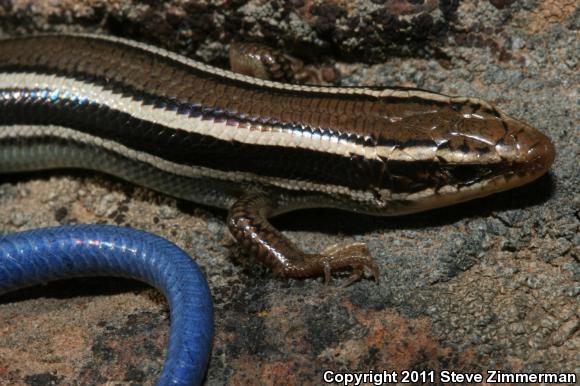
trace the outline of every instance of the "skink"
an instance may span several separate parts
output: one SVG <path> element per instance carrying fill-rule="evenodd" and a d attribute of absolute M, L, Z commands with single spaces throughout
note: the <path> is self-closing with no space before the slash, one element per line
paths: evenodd
<path fill-rule="evenodd" d="M 556 153 L 549 139 L 533 127 L 512 118 L 489 103 L 475 98 L 453 97 L 415 89 L 322 87 L 285 84 L 253 78 L 212 67 L 158 48 L 120 38 L 86 35 L 48 35 L 0 41 L 0 173 L 60 168 L 85 168 L 109 173 L 176 197 L 229 210 L 228 227 L 242 249 L 269 265 L 279 275 L 298 278 L 322 275 L 328 280 L 333 271 L 352 270 L 348 283 L 358 279 L 368 268 L 377 279 L 379 270 L 363 243 L 331 248 L 315 255 L 302 252 L 267 221 L 269 217 L 301 208 L 328 207 L 383 216 L 401 215 L 461 202 L 526 184 L 547 172 Z"/>

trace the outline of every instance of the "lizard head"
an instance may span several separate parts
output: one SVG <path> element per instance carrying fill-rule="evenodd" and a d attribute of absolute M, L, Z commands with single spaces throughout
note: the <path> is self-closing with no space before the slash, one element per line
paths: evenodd
<path fill-rule="evenodd" d="M 397 138 L 397 142 L 379 144 L 377 152 L 384 165 L 376 195 L 382 214 L 404 214 L 454 204 L 506 190 L 529 183 L 547 172 L 555 159 L 555 149 L 549 138 L 538 130 L 527 124 L 510 117 L 485 101 L 469 98 L 467 103 L 447 104 L 436 108 L 421 106 L 424 110 L 420 113 L 407 106 L 406 110 L 401 109 L 399 113 L 400 119 L 396 121 L 406 128 L 400 127 L 397 136 L 388 136 Z"/>

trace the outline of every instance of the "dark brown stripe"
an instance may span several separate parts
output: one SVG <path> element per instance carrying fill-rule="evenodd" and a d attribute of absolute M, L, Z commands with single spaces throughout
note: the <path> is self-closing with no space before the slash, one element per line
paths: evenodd
<path fill-rule="evenodd" d="M 306 149 L 246 144 L 234 141 L 226 141 L 207 136 L 174 129 L 150 122 L 137 119 L 129 115 L 92 102 L 80 104 L 58 98 L 54 101 L 41 95 L 41 90 L 19 90 L 15 93 L 8 90 L 0 90 L 0 125 L 22 124 L 27 125 L 59 125 L 118 142 L 130 148 L 158 156 L 164 159 L 181 164 L 203 166 L 222 171 L 241 171 L 267 176 L 293 179 L 318 183 L 347 186 L 354 189 L 373 190 L 385 188 L 395 193 L 410 193 L 429 188 L 437 188 L 451 184 L 460 186 L 473 184 L 493 172 L 484 165 L 443 165 L 437 161 L 387 161 L 369 160 L 354 155 L 349 157 Z M 183 106 L 148 95 L 125 90 L 136 99 L 157 107 L 196 117 L 201 116 L 210 120 L 228 119 L 226 113 L 202 106 Z M 389 144 L 399 147 L 434 146 L 434 141 L 413 139 L 403 143 L 390 140 Z"/>
<path fill-rule="evenodd" d="M 379 162 L 369 163 L 361 158 L 357 159 L 303 149 L 244 144 L 234 141 L 224 141 L 207 136 L 173 129 L 154 123 L 137 119 L 126 114 L 95 103 L 77 105 L 60 100 L 55 102 L 31 97 L 25 93 L 20 93 L 20 97 L 13 99 L 0 98 L 0 125 L 57 125 L 71 128 L 86 133 L 115 141 L 133 149 L 146 152 L 176 163 L 203 166 L 218 170 L 251 172 L 261 175 L 348 186 L 358 189 L 364 189 L 377 179 L 376 173 Z M 214 119 L 209 114 L 207 119 Z"/>
<path fill-rule="evenodd" d="M 396 97 L 380 98 L 369 96 L 320 93 L 278 89 L 226 78 L 201 71 L 160 55 L 153 55 L 138 48 L 108 41 L 83 37 L 61 36 L 45 36 L 0 41 L 0 71 L 25 71 L 62 74 L 70 77 L 86 79 L 104 79 L 115 84 L 122 84 L 142 92 L 146 92 L 162 98 L 188 103 L 198 103 L 206 106 L 249 116 L 265 117 L 284 122 L 301 124 L 317 128 L 328 128 L 345 133 L 371 135 L 379 140 L 383 138 L 400 138 L 403 142 L 418 135 L 427 138 L 427 133 L 407 132 L 405 121 L 391 121 L 391 118 L 405 118 L 411 116 L 418 120 L 423 113 L 429 117 L 434 110 L 439 114 L 443 113 L 446 121 L 450 121 L 461 107 L 417 97 L 405 98 Z"/>

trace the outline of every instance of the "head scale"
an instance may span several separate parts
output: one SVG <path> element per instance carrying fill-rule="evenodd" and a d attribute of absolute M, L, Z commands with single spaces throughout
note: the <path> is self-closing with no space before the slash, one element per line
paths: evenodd
<path fill-rule="evenodd" d="M 390 122 L 394 122 L 378 135 L 377 154 L 383 166 L 375 185 L 377 210 L 384 215 L 409 213 L 462 202 L 519 186 L 534 180 L 544 174 L 554 161 L 555 153 L 554 147 L 549 138 L 536 129 L 503 113 L 482 100 L 468 99 L 461 103 L 408 105 L 397 109 L 390 106 L 390 111 L 386 112 Z"/>

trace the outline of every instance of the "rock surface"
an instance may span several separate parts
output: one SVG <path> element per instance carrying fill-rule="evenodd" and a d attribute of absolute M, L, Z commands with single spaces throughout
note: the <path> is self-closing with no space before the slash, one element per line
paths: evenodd
<path fill-rule="evenodd" d="M 308 251 L 320 250 L 333 243 L 367 242 L 381 269 L 380 285 L 365 279 L 346 289 L 322 284 L 322 280 L 281 280 L 246 261 L 235 260 L 221 242 L 226 232 L 224 212 L 183 202 L 92 172 L 59 172 L 0 177 L 0 231 L 9 232 L 68 223 L 111 223 L 147 230 L 172 240 L 193 256 L 206 273 L 215 301 L 216 336 L 206 384 L 321 384 L 323 369 L 360 371 L 447 370 L 484 373 L 488 369 L 517 372 L 580 372 L 578 231 L 580 225 L 578 96 L 580 8 L 574 0 L 405 1 L 393 0 L 192 1 L 70 0 L 54 1 L 0 0 L 0 33 L 5 36 L 43 31 L 87 31 L 113 34 L 150 42 L 217 65 L 225 64 L 227 46 L 233 40 L 262 42 L 282 48 L 310 62 L 337 62 L 345 85 L 396 85 L 420 87 L 449 94 L 480 96 L 547 133 L 554 141 L 558 155 L 551 173 L 529 186 L 450 208 L 399 218 L 374 218 L 327 210 L 297 212 L 275 219 L 274 223 Z M 155 290 L 134 282 L 115 279 L 69 280 L 0 297 L 0 384 L 50 385 L 119 383 L 153 384 L 161 367 L 168 326 L 167 305 Z"/>

